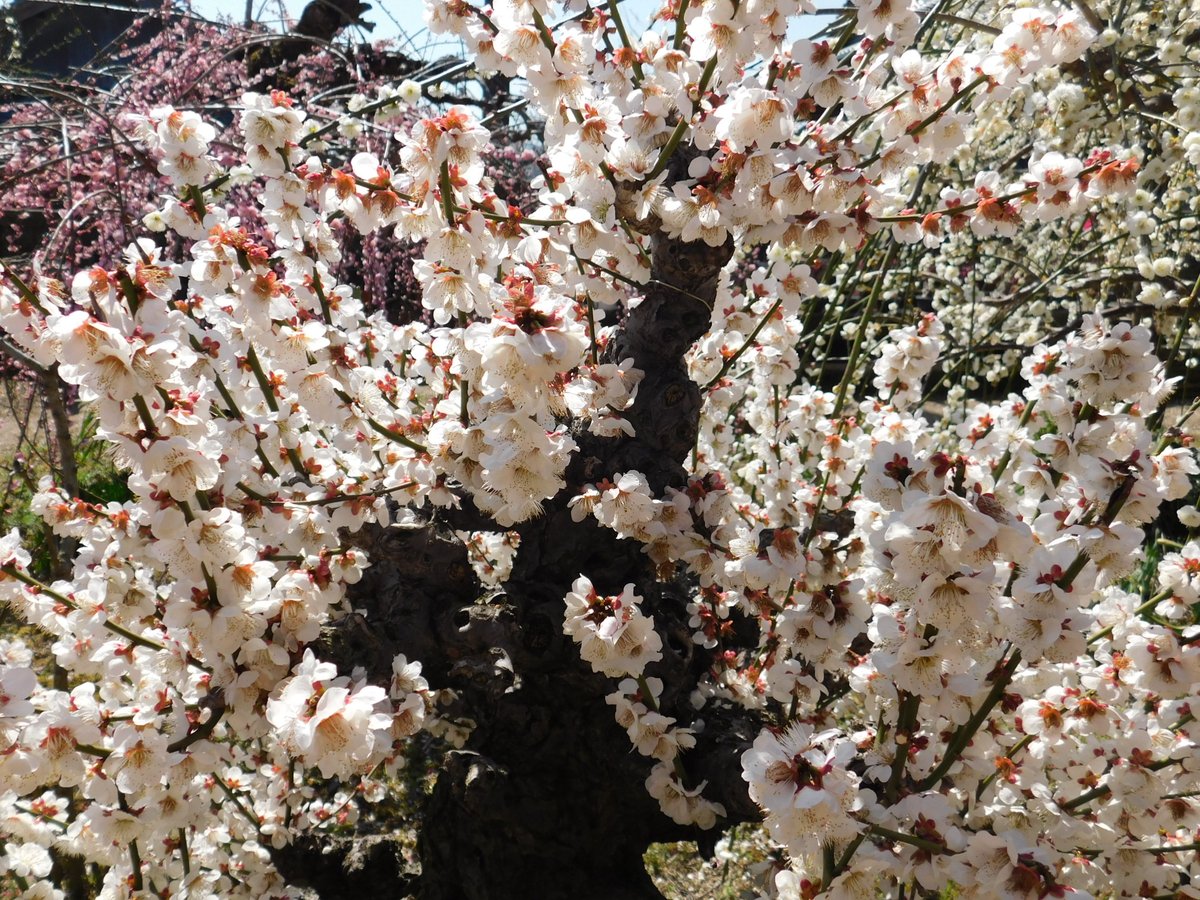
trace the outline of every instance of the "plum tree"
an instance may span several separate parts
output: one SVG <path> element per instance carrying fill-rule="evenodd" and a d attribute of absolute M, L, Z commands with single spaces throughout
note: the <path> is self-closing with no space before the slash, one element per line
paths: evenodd
<path fill-rule="evenodd" d="M 75 550 L 69 573 L 42 578 L 14 531 L 0 545 L 0 591 L 22 618 L 48 633 L 63 683 L 39 685 L 24 643 L 4 643 L 0 713 L 7 871 L 30 897 L 95 888 L 102 896 L 348 896 L 380 887 L 424 898 L 655 898 L 641 858 L 652 841 L 694 840 L 707 851 L 732 824 L 760 822 L 779 852 L 764 892 L 784 898 L 1185 896 L 1196 876 L 1197 791 L 1191 709 L 1200 683 L 1200 561 L 1189 409 L 1168 409 L 1176 362 L 1198 296 L 1168 284 L 1184 267 L 1150 247 L 1142 265 L 1161 285 L 1138 302 L 1176 317 L 1127 320 L 1104 311 L 1126 275 L 1100 285 L 1079 314 L 1047 284 L 1013 283 L 983 369 L 1012 390 L 942 384 L 973 372 L 974 319 L 916 276 L 975 285 L 981 245 L 994 254 L 1104 225 L 1117 245 L 1146 196 L 1174 206 L 1196 142 L 1085 146 L 1086 128 L 998 161 L 996 110 L 1015 117 L 1059 71 L 1068 80 L 1113 58 L 1115 9 L 859 2 L 837 12 L 828 38 L 789 35 L 790 24 L 818 12 L 800 0 L 715 0 L 667 5 L 643 36 L 631 35 L 618 5 L 505 0 L 483 10 L 462 1 L 428 7 L 430 28 L 462 39 L 482 77 L 510 79 L 544 123 L 540 172 L 523 204 L 489 174 L 490 129 L 512 111 L 424 101 L 417 80 L 355 98 L 326 125 L 284 90 L 244 92 L 236 102 L 236 161 L 217 125 L 183 104 L 150 105 L 117 122 L 167 186 L 122 256 L 62 279 L 5 265 L 0 322 L 18 351 L 76 388 L 129 477 L 130 502 L 92 503 L 46 478 L 33 506 Z M 390 320 L 338 273 L 348 251 L 410 245 L 421 315 Z M 402 788 L 407 747 L 436 738 L 446 749 L 422 811 L 416 857 L 381 808 Z M 1180 48 L 1119 57 L 1114 82 L 1141 61 L 1193 57 L 1198 14 L 1182 10 L 1149 39 Z M 325 142 L 340 125 L 387 138 L 351 154 Z M 1194 73 L 1171 76 L 1195 114 Z M 92 868 L 68 885 L 70 857 Z"/>

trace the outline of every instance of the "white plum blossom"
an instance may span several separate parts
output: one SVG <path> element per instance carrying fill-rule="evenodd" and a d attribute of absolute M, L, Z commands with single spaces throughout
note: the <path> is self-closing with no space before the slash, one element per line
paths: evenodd
<path fill-rule="evenodd" d="M 634 594 L 631 583 L 618 595 L 604 596 L 597 592 L 588 578 L 581 576 L 575 581 L 566 597 L 566 613 L 562 630 L 580 645 L 580 655 L 598 671 L 611 677 L 641 674 L 647 664 L 661 659 L 662 639 L 654 629 L 653 618 L 642 614 L 639 607 L 642 599 Z"/>

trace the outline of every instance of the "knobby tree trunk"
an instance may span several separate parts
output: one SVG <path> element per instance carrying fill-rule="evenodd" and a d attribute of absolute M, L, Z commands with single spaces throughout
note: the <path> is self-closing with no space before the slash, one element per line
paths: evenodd
<path fill-rule="evenodd" d="M 566 504 L 581 486 L 633 469 L 645 474 L 656 491 L 686 485 L 684 463 L 696 440 L 702 395 L 685 371 L 683 355 L 708 327 L 720 271 L 732 255 L 732 240 L 718 249 L 652 234 L 652 280 L 611 341 L 605 355 L 614 361 L 630 358 L 645 374 L 628 417 L 637 431 L 633 439 L 599 439 L 577 422 L 574 436 L 580 448 L 568 468 L 566 488 L 545 506 L 545 515 L 519 527 L 521 542 L 511 577 L 501 592 L 488 592 L 477 582 L 455 529 L 496 529 L 465 499 L 461 510 L 433 512 L 424 524 L 373 530 L 359 536 L 373 563 L 352 593 L 351 605 L 361 611 L 328 630 L 321 652 L 344 669 L 365 666 L 375 682 L 386 685 L 395 653 L 422 661 L 430 686 L 454 688 L 463 714 L 476 724 L 465 747 L 446 756 L 423 816 L 419 876 L 406 876 L 397 851 L 382 839 L 343 842 L 319 855 L 304 841 L 279 857 L 281 868 L 294 882 L 310 884 L 324 899 L 353 895 L 366 885 L 395 881 L 399 897 L 409 890 L 422 900 L 502 900 L 531 897 L 612 900 L 661 897 L 646 874 L 642 856 L 651 842 L 695 840 L 710 848 L 716 834 L 678 825 L 663 814 L 644 786 L 653 762 L 637 754 L 604 698 L 616 688 L 613 680 L 593 672 L 563 630 L 564 598 L 575 578 L 585 573 L 602 593 L 616 593 L 632 582 L 663 640 L 663 658 L 646 672 L 665 683 L 660 710 L 686 726 L 696 719 L 689 694 L 713 660 L 690 640 L 685 582 L 660 582 L 639 543 L 620 539 L 591 519 L 574 523 Z M 746 710 L 709 706 L 702 711 L 697 747 L 682 757 L 692 786 L 707 780 L 704 796 L 725 804 L 728 824 L 760 817 L 740 777 L 738 758 L 762 724 Z"/>

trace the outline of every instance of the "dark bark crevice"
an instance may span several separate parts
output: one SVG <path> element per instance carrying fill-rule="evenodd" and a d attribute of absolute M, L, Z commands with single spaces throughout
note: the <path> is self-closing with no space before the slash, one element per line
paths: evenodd
<path fill-rule="evenodd" d="M 411 869 L 406 861 L 401 840 L 397 836 L 373 834 L 352 837 L 332 836 L 307 832 L 285 847 L 271 850 L 272 861 L 294 887 L 305 889 L 305 900 L 361 900 L 366 897 L 380 896 L 380 888 L 386 885 L 386 897 L 404 897 L 409 893 L 419 873 Z"/>

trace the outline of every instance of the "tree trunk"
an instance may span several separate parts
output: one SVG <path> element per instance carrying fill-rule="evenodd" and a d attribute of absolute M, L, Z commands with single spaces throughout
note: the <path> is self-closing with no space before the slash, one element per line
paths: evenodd
<path fill-rule="evenodd" d="M 678 825 L 664 815 L 644 787 L 653 762 L 637 754 L 604 698 L 617 684 L 592 670 L 563 631 L 564 597 L 577 576 L 586 574 L 601 592 L 614 593 L 633 582 L 663 639 L 663 658 L 646 672 L 664 682 L 661 711 L 685 724 L 696 724 L 689 694 L 713 660 L 692 642 L 687 621 L 688 584 L 657 582 L 653 565 L 636 542 L 623 541 L 590 519 L 573 523 L 566 503 L 582 485 L 634 469 L 645 474 L 656 491 L 686 485 L 684 462 L 695 443 L 701 403 L 700 390 L 687 376 L 682 356 L 708 326 L 719 273 L 732 254 L 732 239 L 722 247 L 683 243 L 653 235 L 653 279 L 610 343 L 605 356 L 615 361 L 630 357 L 645 374 L 629 417 L 637 432 L 633 439 L 599 439 L 575 427 L 579 449 L 567 472 L 568 487 L 546 505 L 545 516 L 520 526 L 521 544 L 511 577 L 502 592 L 487 593 L 475 579 L 454 528 L 491 528 L 466 498 L 461 510 L 435 513 L 425 524 L 359 535 L 373 563 L 352 593 L 352 607 L 365 611 L 330 628 L 320 654 L 344 667 L 363 665 L 378 683 L 387 683 L 395 653 L 419 660 L 432 687 L 451 687 L 459 694 L 456 709 L 476 723 L 463 750 L 448 753 L 425 811 L 419 845 L 421 873 L 414 885 L 419 900 L 502 900 L 531 897 L 611 900 L 659 897 L 641 859 L 649 843 L 693 839 L 710 845 L 716 834 Z M 692 786 L 708 779 L 705 795 L 726 805 L 729 824 L 760 816 L 742 784 L 737 757 L 757 732 L 759 723 L 742 709 L 705 707 L 698 746 L 682 758 Z M 314 864 L 312 854 L 301 854 L 293 879 Z M 331 861 L 344 866 L 345 852 Z"/>

